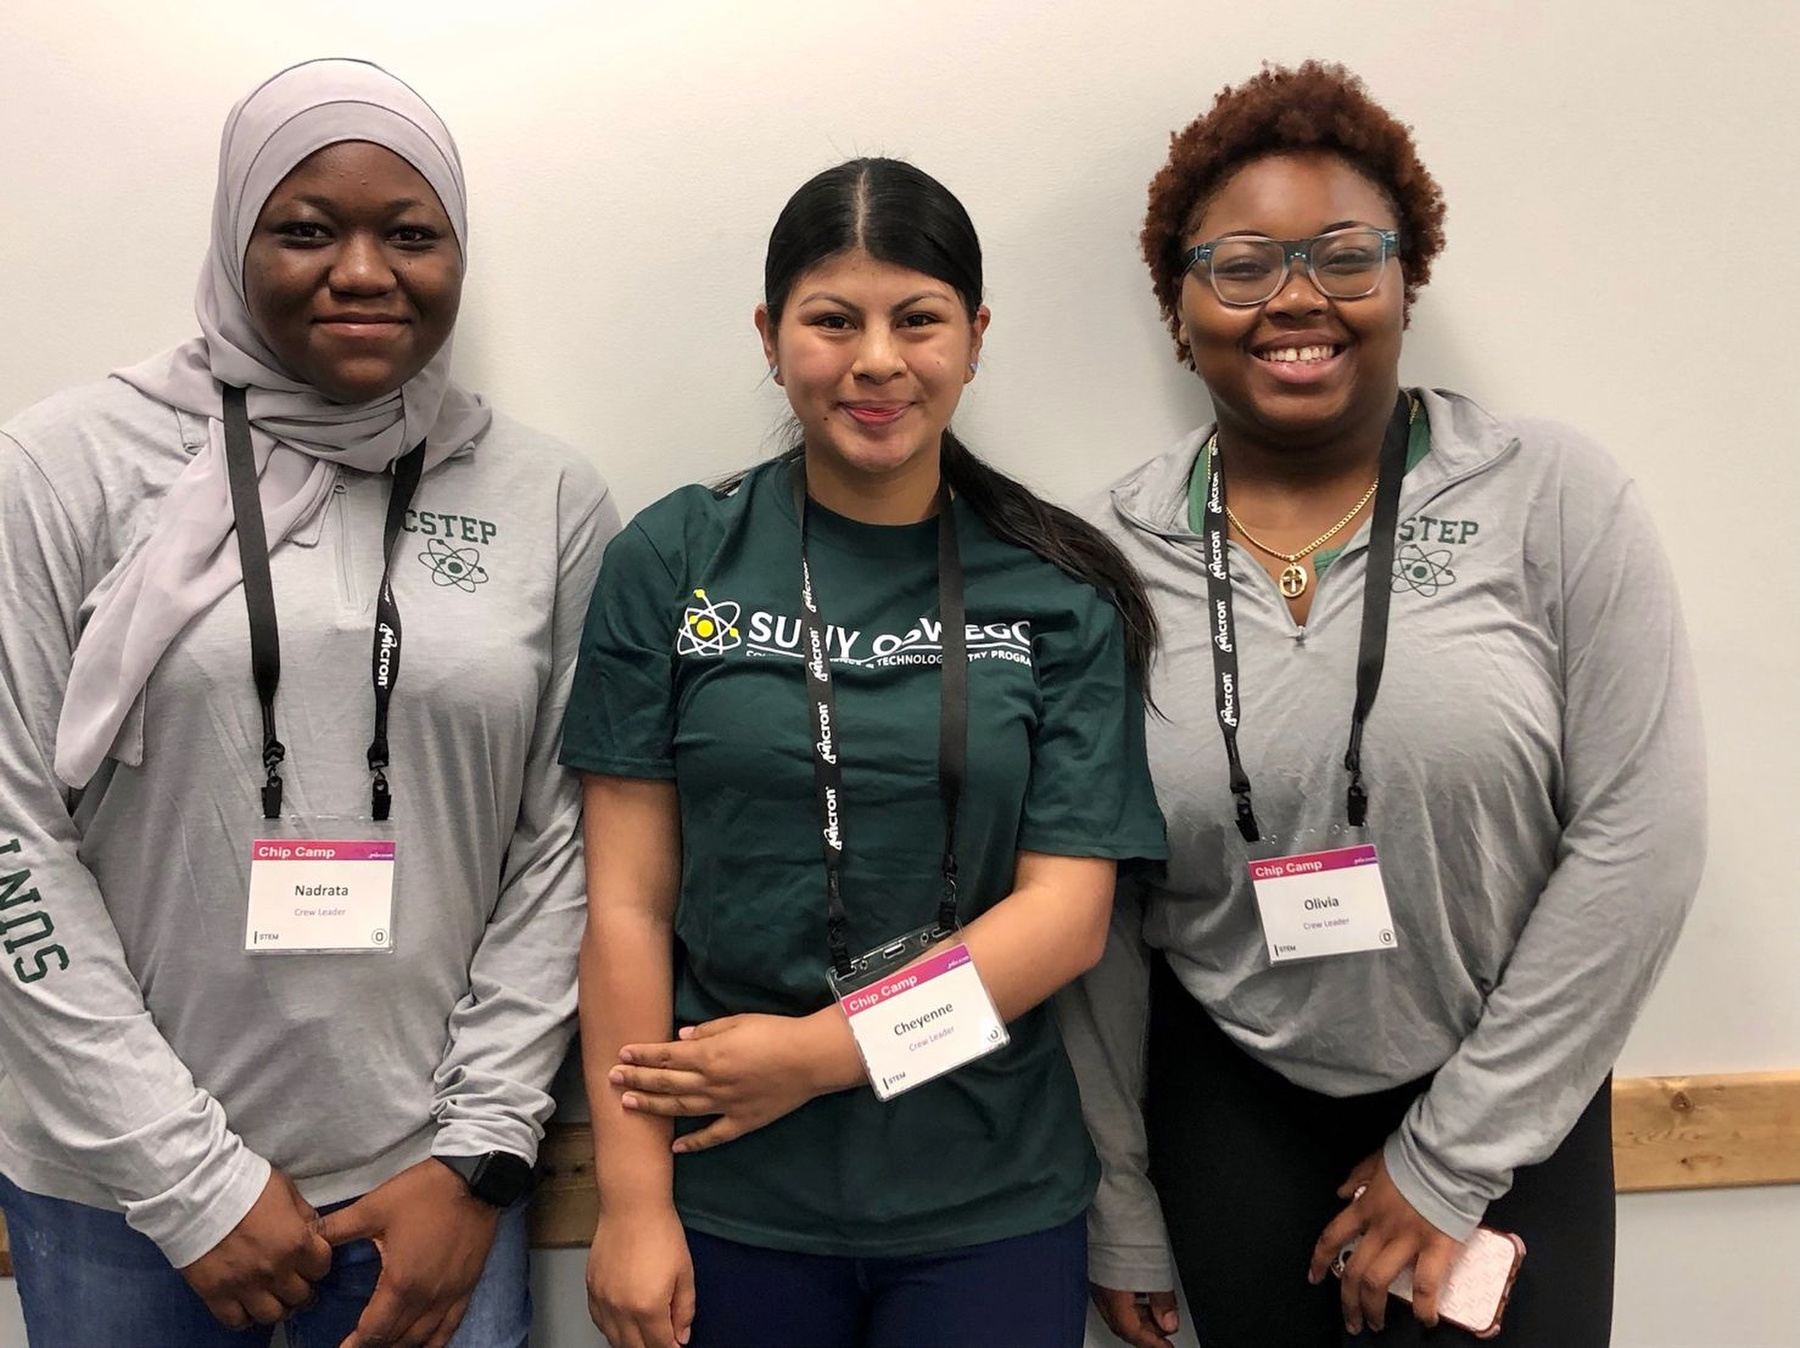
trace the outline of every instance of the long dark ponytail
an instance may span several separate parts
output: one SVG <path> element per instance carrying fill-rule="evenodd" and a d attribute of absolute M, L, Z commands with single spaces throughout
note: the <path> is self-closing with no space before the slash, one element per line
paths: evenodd
<path fill-rule="evenodd" d="M 792 287 L 803 273 L 834 255 L 859 248 L 877 260 L 930 275 L 955 289 L 972 322 L 980 306 L 983 288 L 981 247 L 971 219 L 957 198 L 937 180 L 910 164 L 889 158 L 857 158 L 815 175 L 790 198 L 771 232 L 765 265 L 764 296 L 771 328 L 777 327 Z M 1121 613 L 1125 630 L 1128 664 L 1141 687 L 1147 688 L 1149 669 L 1158 641 L 1158 624 L 1141 578 L 1112 541 L 1071 512 L 1043 500 L 1023 484 L 991 467 L 946 429 L 941 446 L 941 471 L 952 489 L 996 537 L 1030 551 L 1073 578 L 1094 587 Z M 783 457 L 799 457 L 798 445 Z"/>

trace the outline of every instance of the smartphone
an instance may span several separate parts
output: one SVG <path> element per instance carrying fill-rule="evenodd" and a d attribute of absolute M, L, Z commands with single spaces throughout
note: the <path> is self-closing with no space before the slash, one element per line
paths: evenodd
<path fill-rule="evenodd" d="M 1479 1226 L 1451 1265 L 1437 1300 L 1441 1319 L 1466 1330 L 1478 1338 L 1492 1338 L 1500 1333 L 1503 1314 L 1525 1253 L 1525 1244 L 1518 1235 Z M 1403 1270 L 1390 1286 L 1390 1294 L 1413 1301 L 1412 1269 Z M 1340 1278 L 1357 1242 L 1352 1242 L 1341 1251 L 1331 1267 Z"/>

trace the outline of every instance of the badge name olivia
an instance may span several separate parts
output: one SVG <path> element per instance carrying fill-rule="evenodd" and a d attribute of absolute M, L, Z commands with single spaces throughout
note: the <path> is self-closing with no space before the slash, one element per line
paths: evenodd
<path fill-rule="evenodd" d="M 1363 844 L 1335 849 L 1254 860 L 1248 865 L 1272 963 L 1394 948 L 1396 938 L 1375 845 Z"/>
<path fill-rule="evenodd" d="M 886 1100 L 953 1070 L 1006 1044 L 1008 1035 L 978 975 L 966 945 L 957 942 L 863 989 L 842 995 L 841 1003 L 878 1099 Z"/>
<path fill-rule="evenodd" d="M 392 949 L 392 904 L 397 845 L 390 839 L 257 839 L 252 846 L 244 949 L 253 952 L 384 952 Z"/>

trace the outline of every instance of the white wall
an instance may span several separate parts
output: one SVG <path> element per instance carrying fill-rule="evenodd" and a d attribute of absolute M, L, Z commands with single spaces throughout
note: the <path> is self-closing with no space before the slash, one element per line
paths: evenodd
<path fill-rule="evenodd" d="M 1789 0 L 1444 3 L 1440 0 L 1011 4 L 972 0 L 607 3 L 451 0 L 406 9 L 330 0 L 297 7 L 196 0 L 175 7 L 110 0 L 10 0 L 0 11 L 0 289 L 10 333 L 0 350 L 0 415 L 188 336 L 222 117 L 237 94 L 280 65 L 313 54 L 364 54 L 387 63 L 430 96 L 460 137 L 474 196 L 472 266 L 458 350 L 463 379 L 593 453 L 628 507 L 761 455 L 780 411 L 750 326 L 766 232 L 786 194 L 816 170 L 856 151 L 910 156 L 960 193 L 985 237 L 994 325 L 960 425 L 994 460 L 1065 499 L 1097 487 L 1205 417 L 1203 391 L 1171 362 L 1135 246 L 1146 184 L 1175 128 L 1264 59 L 1340 58 L 1411 124 L 1450 201 L 1449 245 L 1408 337 L 1405 377 L 1576 422 L 1606 441 L 1640 479 L 1676 556 L 1706 696 L 1715 802 L 1709 875 L 1689 931 L 1620 1066 L 1623 1073 L 1746 1070 L 1800 1065 L 1799 920 L 1784 849 L 1800 797 L 1800 645 L 1792 620 L 1800 568 L 1800 384 L 1788 353 L 1800 300 L 1800 180 L 1795 171 L 1800 6 Z M 1618 1343 L 1632 1347 L 1800 1343 L 1800 1189 L 1634 1198 L 1623 1202 Z M 539 1263 L 544 1345 L 584 1344 L 577 1257 L 551 1254 Z M 0 1300 L 0 1343 L 18 1334 Z"/>

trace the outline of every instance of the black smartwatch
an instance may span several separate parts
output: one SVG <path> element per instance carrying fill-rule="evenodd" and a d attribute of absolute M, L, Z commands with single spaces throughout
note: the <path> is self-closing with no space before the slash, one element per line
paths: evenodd
<path fill-rule="evenodd" d="M 479 1156 L 455 1156 L 439 1155 L 434 1158 L 463 1178 L 471 1196 L 496 1208 L 505 1209 L 530 1192 L 534 1182 L 533 1167 L 521 1157 L 504 1151 L 493 1151 Z"/>

